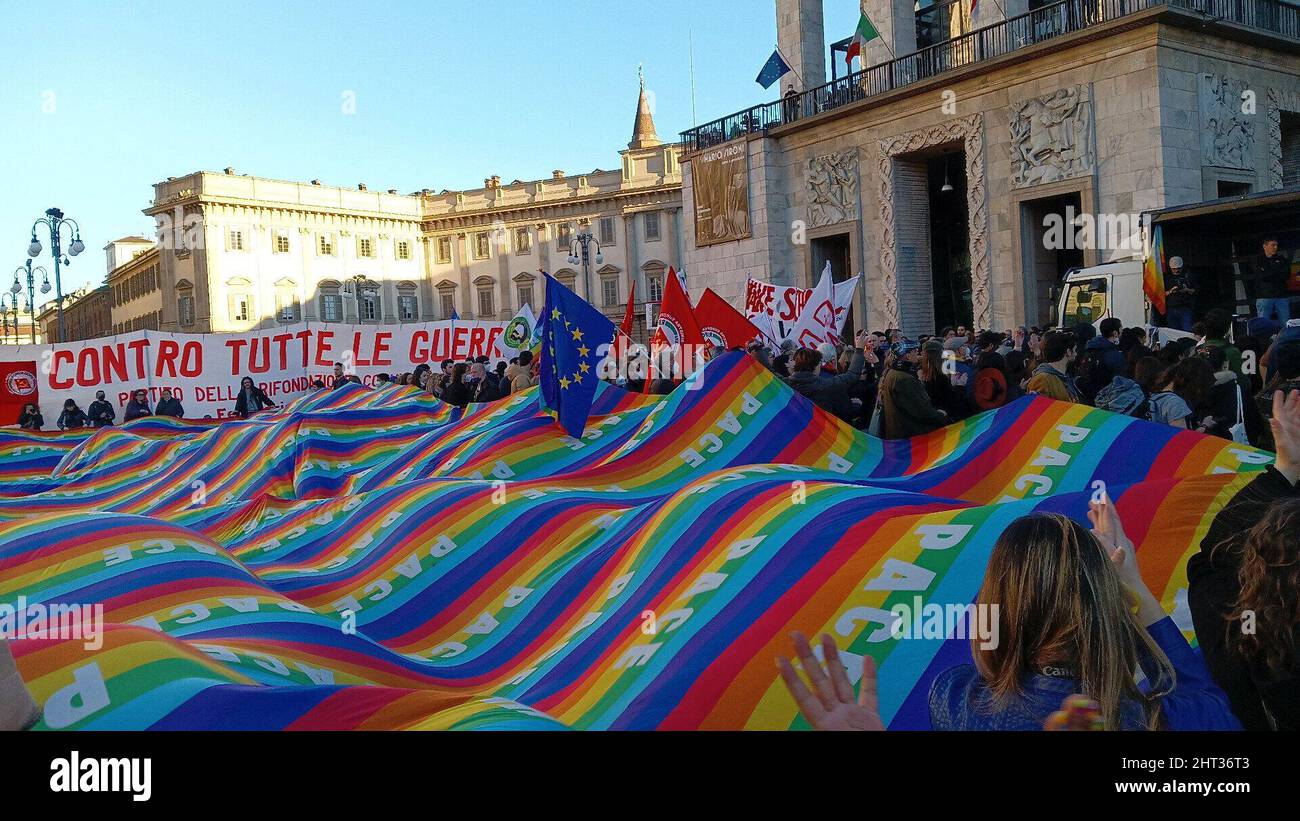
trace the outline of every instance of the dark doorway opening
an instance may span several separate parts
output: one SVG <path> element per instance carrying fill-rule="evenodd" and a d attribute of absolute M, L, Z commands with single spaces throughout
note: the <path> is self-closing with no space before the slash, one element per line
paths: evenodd
<path fill-rule="evenodd" d="M 935 326 L 927 332 L 937 332 L 948 326 L 970 325 L 973 321 L 971 271 L 964 153 L 957 150 L 927 160 L 930 223 L 931 265 Z"/>
<path fill-rule="evenodd" d="M 1021 204 L 1021 229 L 1025 319 L 1028 324 L 1045 327 L 1056 323 L 1055 308 L 1065 272 L 1084 265 L 1083 249 L 1075 247 L 1074 239 L 1079 229 L 1077 222 L 1082 212 L 1080 193 L 1074 192 L 1053 197 L 1026 201 Z"/>
<path fill-rule="evenodd" d="M 1217 180 L 1217 196 L 1220 198 L 1244 196 L 1249 195 L 1252 191 L 1252 187 L 1250 183 L 1225 180 Z"/>
<path fill-rule="evenodd" d="M 851 277 L 851 247 L 849 233 L 842 233 L 810 239 L 811 263 L 810 273 L 811 277 L 810 287 L 815 288 L 827 263 L 830 262 L 833 281 L 837 283 L 845 281 Z M 855 333 L 853 313 L 851 309 L 843 330 L 842 335 L 846 342 L 851 342 Z"/>

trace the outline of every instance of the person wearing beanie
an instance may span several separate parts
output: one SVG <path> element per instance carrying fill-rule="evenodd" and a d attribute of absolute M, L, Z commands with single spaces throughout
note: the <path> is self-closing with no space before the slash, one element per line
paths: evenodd
<path fill-rule="evenodd" d="M 785 381 L 791 388 L 820 407 L 846 421 L 853 418 L 855 411 L 849 391 L 860 379 L 866 365 L 871 342 L 869 336 L 860 332 L 857 339 L 858 346 L 844 374 L 818 375 L 817 370 L 823 356 L 819 350 L 803 348 L 796 350 L 791 362 L 794 373 Z M 874 362 L 874 353 L 869 356 Z"/>
<path fill-rule="evenodd" d="M 908 438 L 930 432 L 948 424 L 948 416 L 934 407 L 924 386 L 915 374 L 920 361 L 920 347 L 917 342 L 904 338 L 891 345 L 887 369 L 880 383 L 881 437 L 888 439 Z"/>

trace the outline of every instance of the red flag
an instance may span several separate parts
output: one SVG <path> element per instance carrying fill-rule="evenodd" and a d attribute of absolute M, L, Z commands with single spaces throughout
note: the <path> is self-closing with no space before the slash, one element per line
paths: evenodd
<path fill-rule="evenodd" d="M 656 329 L 650 341 L 652 357 L 651 373 L 646 386 L 654 378 L 657 364 L 654 354 L 657 349 L 675 347 L 685 360 L 681 363 L 682 373 L 689 373 L 693 368 L 695 354 L 704 349 L 705 341 L 684 287 L 676 271 L 670 267 L 666 279 Z"/>
<path fill-rule="evenodd" d="M 16 424 L 24 405 L 28 403 L 39 403 L 39 385 L 35 361 L 12 361 L 0 363 L 0 425 L 9 425 Z"/>
<path fill-rule="evenodd" d="M 742 347 L 761 334 L 757 327 L 724 299 L 710 289 L 706 289 L 694 310 L 703 335 L 708 343 L 727 349 Z"/>
<path fill-rule="evenodd" d="M 620 327 L 620 332 L 630 340 L 632 335 L 635 309 L 635 295 L 636 283 L 634 279 L 631 283 L 631 290 L 624 317 Z"/>

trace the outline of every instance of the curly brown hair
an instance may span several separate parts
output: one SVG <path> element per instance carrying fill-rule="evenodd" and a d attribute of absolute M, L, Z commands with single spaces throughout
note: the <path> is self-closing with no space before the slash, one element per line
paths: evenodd
<path fill-rule="evenodd" d="M 1300 624 L 1300 548 L 1295 537 L 1300 531 L 1300 498 L 1288 498 L 1273 503 L 1259 522 L 1246 532 L 1241 544 L 1238 575 L 1241 590 L 1233 606 L 1233 620 L 1243 628 L 1249 615 L 1255 630 L 1229 629 L 1229 640 L 1238 652 L 1260 670 L 1276 673 L 1289 669 L 1294 665 L 1296 657 L 1296 629 Z"/>

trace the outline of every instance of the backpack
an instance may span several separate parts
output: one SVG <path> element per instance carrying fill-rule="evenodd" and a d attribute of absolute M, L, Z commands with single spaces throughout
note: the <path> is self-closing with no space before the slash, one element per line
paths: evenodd
<path fill-rule="evenodd" d="M 1112 381 L 1098 392 L 1095 399 L 1095 406 L 1100 409 L 1141 419 L 1150 419 L 1149 398 L 1141 386 L 1127 377 L 1115 376 Z"/>
<path fill-rule="evenodd" d="M 1100 352 L 1094 349 L 1085 349 L 1084 354 L 1076 361 L 1075 386 L 1086 403 L 1093 403 L 1099 392 L 1110 384 L 1112 375 L 1103 360 Z"/>

